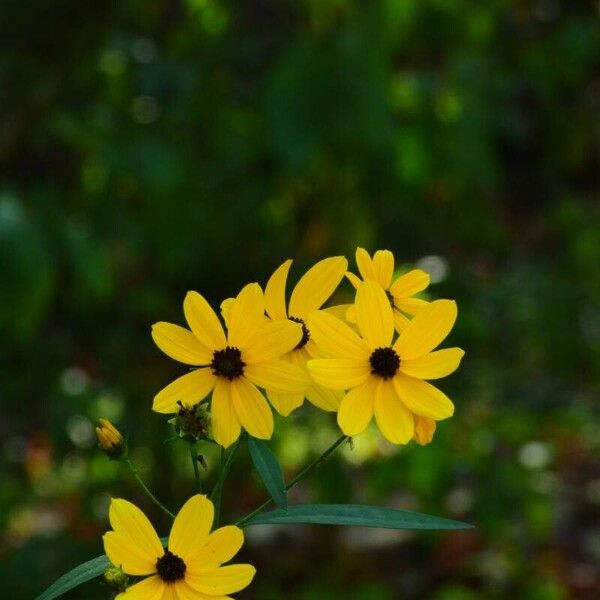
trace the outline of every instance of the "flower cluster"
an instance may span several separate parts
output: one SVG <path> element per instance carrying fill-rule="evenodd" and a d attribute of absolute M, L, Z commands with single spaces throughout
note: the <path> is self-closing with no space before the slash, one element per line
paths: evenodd
<path fill-rule="evenodd" d="M 382 435 L 392 444 L 431 443 L 437 422 L 452 415 L 455 407 L 444 393 L 428 382 L 448 375 L 457 369 L 464 353 L 460 348 L 436 349 L 451 331 L 457 316 L 456 303 L 450 300 L 429 301 L 414 296 L 429 286 L 429 275 L 417 268 L 394 279 L 394 259 L 391 252 L 379 250 L 372 257 L 360 247 L 355 254 L 360 277 L 348 271 L 348 261 L 339 255 L 319 261 L 302 276 L 288 297 L 285 286 L 292 261 L 288 260 L 276 269 L 263 289 L 258 283 L 249 283 L 234 297 L 222 301 L 220 317 L 201 294 L 190 290 L 184 298 L 183 309 L 188 328 L 162 321 L 153 325 L 151 334 L 157 346 L 171 358 L 192 368 L 156 394 L 152 410 L 170 415 L 178 438 L 188 441 L 198 484 L 197 440 L 215 442 L 222 447 L 221 469 L 211 496 L 217 505 L 200 493 L 190 498 L 175 517 L 146 487 L 128 457 L 126 440 L 107 419 L 96 429 L 100 446 L 109 457 L 123 460 L 154 503 L 174 520 L 166 549 L 144 513 L 124 499 L 112 499 L 109 516 L 112 529 L 103 538 L 105 551 L 113 565 L 105 574 L 105 581 L 116 589 L 118 600 L 219 600 L 244 588 L 251 582 L 256 569 L 246 564 L 226 565 L 243 545 L 243 531 L 235 525 L 211 530 L 214 520 L 218 522 L 221 488 L 229 463 L 223 461 L 225 449 L 235 444 L 244 429 L 253 438 L 270 439 L 274 425 L 272 408 L 285 417 L 308 400 L 317 409 L 337 413 L 337 422 L 344 435 L 330 449 L 365 430 L 374 418 Z M 325 306 L 346 276 L 355 290 L 354 303 Z M 268 503 L 237 523 L 242 526 Z M 231 461 L 238 445 L 227 453 Z M 128 575 L 136 578 L 130 586 Z"/>
<path fill-rule="evenodd" d="M 300 279 L 287 299 L 286 284 L 292 261 L 288 260 L 275 270 L 263 290 L 257 282 L 246 285 L 235 298 L 226 299 L 221 306 L 222 321 L 201 294 L 189 291 L 182 304 L 189 329 L 161 321 L 152 327 L 152 337 L 159 348 L 170 357 L 194 368 L 162 389 L 154 399 L 153 410 L 160 413 L 178 413 L 210 399 L 212 438 L 225 448 L 235 442 L 243 429 L 258 439 L 269 439 L 273 432 L 272 408 L 285 417 L 307 400 L 320 410 L 336 412 L 338 425 L 347 436 L 354 436 L 365 430 L 374 416 L 381 434 L 391 443 L 404 444 L 413 439 L 421 444 L 430 443 L 435 430 L 435 422 L 453 415 L 453 403 L 427 380 L 442 378 L 457 369 L 464 353 L 459 347 L 435 350 L 453 328 L 457 313 L 455 301 L 446 300 L 429 301 L 414 296 L 429 286 L 429 275 L 416 268 L 394 279 L 394 256 L 387 250 L 378 250 L 372 257 L 362 248 L 356 250 L 356 262 L 360 277 L 348 271 L 347 259 L 338 255 L 317 262 Z M 354 304 L 324 307 L 346 275 L 355 290 Z"/>
<path fill-rule="evenodd" d="M 164 549 L 159 537 L 147 518 L 136 506 L 123 499 L 113 499 L 110 504 L 109 519 L 113 530 L 106 533 L 103 538 L 106 553 L 111 562 L 126 574 L 145 577 L 130 587 L 118 596 L 119 600 L 222 600 L 228 594 L 236 592 L 248 586 L 255 574 L 255 568 L 247 564 L 221 565 L 231 560 L 241 547 L 244 539 L 242 530 L 235 526 L 226 526 L 210 532 L 213 522 L 214 508 L 212 502 L 202 495 L 194 495 L 186 502 L 174 520 L 168 540 L 168 549 Z"/>

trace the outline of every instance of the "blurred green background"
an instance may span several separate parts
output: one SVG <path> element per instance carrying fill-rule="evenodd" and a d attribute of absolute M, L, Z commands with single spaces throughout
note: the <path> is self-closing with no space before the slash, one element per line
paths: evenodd
<path fill-rule="evenodd" d="M 594 599 L 600 597 L 600 432 L 598 422 L 600 222 L 598 218 L 600 103 L 600 42 L 596 2 L 547 0 L 249 0 L 245 2 L 208 0 L 7 2 L 0 18 L 0 451 L 0 592 L 11 600 L 30 599 L 66 570 L 101 553 L 108 498 L 123 495 L 143 507 L 164 535 L 168 526 L 124 471 L 97 451 L 92 427 L 99 416 L 107 416 L 129 433 L 133 460 L 167 504 L 176 509 L 194 489 L 186 444 L 162 444 L 171 431 L 164 418 L 149 411 L 154 393 L 183 370 L 154 347 L 148 331 L 155 320 L 183 322 L 181 303 L 187 289 L 201 290 L 216 305 L 249 281 L 263 282 L 286 257 L 295 258 L 294 279 L 319 258 L 345 253 L 353 266 L 356 245 L 394 250 L 400 269 L 416 264 L 432 273 L 431 297 L 457 298 L 460 318 L 449 342 L 468 350 L 461 370 L 440 385 L 456 401 L 456 417 L 440 424 L 433 445 L 392 448 L 373 432 L 364 435 L 293 493 L 294 501 L 368 502 L 419 510 L 476 523 L 476 531 L 436 534 L 302 527 L 249 529 L 242 556 L 260 569 L 251 588 L 235 596 L 249 600 L 357 600 Z M 278 422 L 274 443 L 289 476 L 337 436 L 334 418 L 307 407 Z M 266 497 L 242 452 L 224 496 L 230 522 Z M 66 597 L 92 600 L 111 597 L 107 588 L 93 581 Z M 345 284 L 336 298 L 343 302 L 351 292 Z"/>

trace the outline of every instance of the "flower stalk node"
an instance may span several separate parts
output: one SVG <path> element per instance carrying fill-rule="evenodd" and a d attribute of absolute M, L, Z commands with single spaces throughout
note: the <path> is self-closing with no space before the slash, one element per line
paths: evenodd
<path fill-rule="evenodd" d="M 167 421 L 174 426 L 177 436 L 185 441 L 192 442 L 201 439 L 205 439 L 208 437 L 210 428 L 210 415 L 207 403 L 201 403 L 191 406 L 185 405 L 180 399 L 177 402 L 179 409 L 175 417 Z"/>

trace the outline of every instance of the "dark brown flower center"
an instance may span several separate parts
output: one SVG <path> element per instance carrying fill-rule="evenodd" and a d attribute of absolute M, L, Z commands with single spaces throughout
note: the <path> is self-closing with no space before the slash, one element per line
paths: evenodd
<path fill-rule="evenodd" d="M 211 366 L 212 371 L 215 375 L 229 379 L 230 381 L 243 375 L 246 364 L 242 361 L 241 352 L 238 348 L 227 346 L 225 349 L 214 351 Z"/>
<path fill-rule="evenodd" d="M 302 328 L 302 336 L 300 340 L 294 349 L 299 349 L 305 346 L 310 339 L 310 332 L 307 327 L 303 319 L 296 317 L 290 316 L 289 320 L 300 324 Z"/>
<path fill-rule="evenodd" d="M 393 348 L 387 347 L 382 347 L 374 350 L 370 356 L 369 360 L 371 365 L 371 373 L 379 376 L 386 380 L 392 378 L 397 372 L 400 365 L 400 358 Z"/>
<path fill-rule="evenodd" d="M 182 558 L 174 554 L 168 549 L 163 556 L 159 557 L 156 563 L 156 567 L 158 575 L 164 582 L 171 583 L 179 580 L 183 578 L 186 571 L 186 565 Z"/>

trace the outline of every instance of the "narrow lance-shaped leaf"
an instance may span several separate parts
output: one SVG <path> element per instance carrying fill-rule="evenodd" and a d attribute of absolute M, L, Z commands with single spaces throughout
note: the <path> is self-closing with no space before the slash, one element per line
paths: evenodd
<path fill-rule="evenodd" d="M 277 505 L 283 509 L 287 508 L 287 494 L 283 474 L 280 465 L 269 447 L 266 443 L 253 437 L 248 436 L 248 446 L 253 463 L 263 482 L 267 490 Z"/>
<path fill-rule="evenodd" d="M 394 529 L 410 529 L 445 530 L 468 529 L 474 526 L 465 523 L 424 514 L 396 509 L 375 506 L 357 505 L 316 504 L 310 505 L 291 506 L 284 510 L 278 509 L 260 514 L 243 523 L 244 527 L 262 524 L 292 524 L 296 523 L 372 527 Z"/>
<path fill-rule="evenodd" d="M 106 555 L 102 555 L 79 565 L 59 578 L 39 596 L 34 600 L 53 600 L 75 588 L 103 574 L 111 564 Z M 168 538 L 161 538 L 162 546 L 167 546 Z"/>
<path fill-rule="evenodd" d="M 62 576 L 51 585 L 46 591 L 36 598 L 36 600 L 52 600 L 64 594 L 74 588 L 86 582 L 103 574 L 110 565 L 108 558 L 104 555 L 81 564 Z"/>

